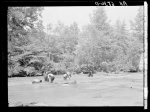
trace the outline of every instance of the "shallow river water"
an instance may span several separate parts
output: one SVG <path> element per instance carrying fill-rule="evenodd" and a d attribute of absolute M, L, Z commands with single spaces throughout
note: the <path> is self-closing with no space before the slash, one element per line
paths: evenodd
<path fill-rule="evenodd" d="M 9 78 L 8 81 L 8 98 L 10 106 L 13 106 L 19 102 L 20 103 L 24 104 L 32 102 L 37 102 L 45 104 L 49 106 L 143 106 L 143 75 L 139 73 L 121 74 L 110 75 L 108 76 L 97 73 L 92 77 L 88 77 L 85 75 L 73 75 L 70 81 L 70 82 L 75 80 L 78 82 L 75 84 L 64 84 L 63 77 L 61 76 L 56 76 L 56 78 L 53 83 L 44 82 L 42 77 L 34 77 L 14 78 Z M 43 82 L 38 84 L 32 84 L 32 79 L 42 79 Z"/>

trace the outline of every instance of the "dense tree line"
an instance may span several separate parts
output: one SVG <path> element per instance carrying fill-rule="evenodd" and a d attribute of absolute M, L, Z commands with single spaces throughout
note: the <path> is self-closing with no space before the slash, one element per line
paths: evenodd
<path fill-rule="evenodd" d="M 129 71 L 138 71 L 141 53 L 143 52 L 143 24 L 144 20 L 143 13 L 143 9 L 140 7 L 135 20 L 131 22 L 131 32 L 128 31 L 126 27 L 126 23 L 118 20 L 114 26 L 110 25 L 107 20 L 107 16 L 104 7 L 98 7 L 93 13 L 90 19 L 91 23 L 85 26 L 82 31 L 78 28 L 78 24 L 74 22 L 69 27 L 61 22 L 58 22 L 56 28 L 52 29 L 49 23 L 46 34 L 44 31 L 44 27 L 40 18 L 41 12 L 42 14 L 43 7 L 8 7 L 8 14 L 7 16 L 8 28 L 8 76 L 12 76 L 19 75 L 21 76 L 42 75 L 44 71 L 50 71 L 56 74 L 61 74 L 67 71 L 79 73 L 82 72 L 91 71 L 95 72 L 100 71 L 110 72 Z"/>

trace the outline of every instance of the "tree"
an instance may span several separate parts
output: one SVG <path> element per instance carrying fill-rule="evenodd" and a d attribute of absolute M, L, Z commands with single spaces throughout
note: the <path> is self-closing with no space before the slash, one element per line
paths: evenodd
<path fill-rule="evenodd" d="M 8 27 L 8 40 L 12 42 L 13 44 L 18 45 L 25 45 L 28 40 L 29 39 L 25 36 L 29 33 L 29 30 L 33 29 L 35 27 L 35 23 L 34 22 L 38 20 L 39 11 L 43 10 L 41 9 L 43 8 L 33 7 L 8 7 L 8 13 L 7 17 Z M 25 43 L 23 43 L 24 41 Z"/>
<path fill-rule="evenodd" d="M 52 24 L 48 24 L 47 26 L 47 30 L 46 28 L 48 35 L 50 32 L 51 30 L 52 32 Z"/>
<path fill-rule="evenodd" d="M 143 16 L 144 12 L 144 7 L 142 6 L 140 6 L 138 10 L 137 14 L 134 21 L 131 21 L 131 26 L 130 24 L 132 32 L 131 31 L 132 35 L 133 39 L 134 37 L 134 41 L 132 43 L 132 50 L 130 52 L 133 52 L 130 54 L 133 54 L 131 55 L 135 57 L 133 59 L 134 61 L 133 63 L 136 67 L 137 69 L 139 66 L 140 61 L 140 57 L 142 57 L 143 53 L 144 37 L 144 14 Z"/>
<path fill-rule="evenodd" d="M 64 63 L 64 65 L 65 67 L 66 65 L 65 70 L 70 69 L 71 66 L 73 70 L 73 67 L 74 59 L 73 59 L 75 55 L 75 49 L 78 41 L 79 29 L 77 23 L 74 22 L 74 23 L 69 26 L 67 26 L 62 23 L 58 22 L 58 26 L 56 27 L 54 31 L 57 32 L 57 36 L 58 36 L 56 40 L 57 44 L 55 44 L 56 48 L 59 49 L 60 53 L 59 51 L 59 58 L 61 59 L 59 63 L 62 64 L 60 63 Z"/>
<path fill-rule="evenodd" d="M 29 44 L 31 47 L 31 42 L 33 46 L 33 41 L 31 41 L 31 33 L 39 28 L 38 23 L 38 17 L 39 17 L 42 10 L 42 7 L 8 7 L 7 19 L 8 27 L 8 63 L 12 61 L 17 62 L 21 59 L 23 59 L 26 64 L 29 64 L 26 61 L 27 58 L 25 57 L 32 54 L 32 51 L 30 47 L 29 49 Z M 14 66 L 12 69 L 19 71 L 24 70 L 19 68 L 22 68 L 21 65 Z"/>
<path fill-rule="evenodd" d="M 133 32 L 133 36 L 137 38 L 139 42 L 143 43 L 144 35 L 144 29 L 143 31 L 144 27 L 144 14 L 143 16 L 144 12 L 144 7 L 142 6 L 140 6 L 138 10 L 138 12 L 135 18 L 135 19 L 134 23 L 132 20 L 131 23 L 131 29 Z"/>
<path fill-rule="evenodd" d="M 107 15 L 106 15 L 104 7 L 97 7 L 95 11 L 94 11 L 92 16 L 91 17 L 91 22 L 95 27 L 98 31 L 106 31 L 107 30 L 109 25 L 108 26 L 107 19 Z"/>
<path fill-rule="evenodd" d="M 21 53 L 19 47 L 25 46 L 30 44 L 29 35 L 30 33 L 31 35 L 31 28 L 34 29 L 35 24 L 34 22 L 38 20 L 39 11 L 43 10 L 41 9 L 43 8 L 35 7 L 8 7 L 7 24 L 8 22 L 8 48 L 9 54 L 13 54 L 13 52 L 17 52 Z M 17 50 L 16 48 L 17 46 Z"/>
<path fill-rule="evenodd" d="M 80 66 L 85 65 L 88 67 L 89 66 L 91 66 L 96 69 L 99 69 L 102 62 L 110 59 L 109 54 L 110 56 L 111 40 L 111 28 L 109 24 L 107 22 L 107 17 L 105 12 L 104 7 L 97 7 L 95 11 L 93 13 L 91 17 L 91 23 L 84 27 L 84 28 L 79 37 L 78 46 L 77 44 L 76 53 L 77 57 L 76 61 Z"/>

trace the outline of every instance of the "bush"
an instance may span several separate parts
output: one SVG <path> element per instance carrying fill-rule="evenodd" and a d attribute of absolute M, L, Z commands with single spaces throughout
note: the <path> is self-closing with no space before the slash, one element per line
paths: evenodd
<path fill-rule="evenodd" d="M 80 74 L 81 73 L 81 69 L 78 65 L 74 65 L 74 69 L 73 72 L 77 74 Z"/>
<path fill-rule="evenodd" d="M 25 69 L 18 64 L 20 63 L 16 63 L 14 68 L 13 69 L 12 76 L 20 76 L 21 77 L 26 75 L 26 73 L 23 73 L 23 69 Z"/>
<path fill-rule="evenodd" d="M 73 71 L 77 74 L 80 74 L 82 72 L 80 68 L 77 68 Z"/>
<path fill-rule="evenodd" d="M 34 67 L 36 71 L 37 70 L 41 70 L 41 69 L 43 65 L 41 62 L 33 62 L 28 65 L 29 66 Z"/>
<path fill-rule="evenodd" d="M 101 65 L 101 67 L 103 71 L 108 73 L 109 71 L 108 67 L 109 69 L 109 67 L 107 62 L 102 62 Z"/>
<path fill-rule="evenodd" d="M 91 71 L 93 75 L 94 72 L 95 74 L 95 70 L 93 66 L 91 65 L 82 65 L 81 68 L 81 72 L 83 72 L 85 74 L 89 74 Z"/>
<path fill-rule="evenodd" d="M 18 73 L 14 73 L 16 72 L 12 73 L 12 77 L 23 77 L 27 76 L 26 72 L 22 70 L 21 69 Z"/>
<path fill-rule="evenodd" d="M 51 73 L 55 75 L 61 75 L 66 73 L 66 71 L 64 70 L 51 70 Z"/>
<path fill-rule="evenodd" d="M 22 70 L 20 71 L 19 72 L 17 76 L 22 77 L 28 76 L 27 75 L 26 71 Z"/>
<path fill-rule="evenodd" d="M 13 69 L 11 68 L 9 68 L 8 71 L 8 77 L 12 77 L 13 73 Z"/>
<path fill-rule="evenodd" d="M 67 72 L 64 70 L 58 70 L 57 73 L 57 75 L 64 74 Z"/>
<path fill-rule="evenodd" d="M 137 68 L 133 66 L 129 69 L 128 73 L 129 72 L 138 72 L 138 68 Z"/>
<path fill-rule="evenodd" d="M 27 76 L 35 75 L 34 71 L 35 73 L 35 68 L 33 67 L 27 66 L 29 67 L 24 68 L 24 70 L 27 74 Z"/>

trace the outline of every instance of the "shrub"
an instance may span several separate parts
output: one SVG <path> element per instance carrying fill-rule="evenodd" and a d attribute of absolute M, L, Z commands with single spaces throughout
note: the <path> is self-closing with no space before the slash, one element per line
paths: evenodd
<path fill-rule="evenodd" d="M 35 75 L 35 68 L 33 67 L 27 66 L 29 67 L 24 68 L 25 73 L 26 71 L 27 76 L 30 76 Z"/>
<path fill-rule="evenodd" d="M 27 76 L 27 74 L 24 70 L 20 70 L 18 74 L 15 76 L 23 77 Z"/>
<path fill-rule="evenodd" d="M 104 72 L 108 72 L 109 71 L 108 68 L 108 63 L 106 62 L 102 62 L 101 65 L 101 67 Z"/>
<path fill-rule="evenodd" d="M 16 63 L 14 68 L 13 69 L 12 76 L 25 76 L 24 72 L 23 74 L 22 72 L 24 68 L 19 65 L 21 64 L 17 63 Z"/>
<path fill-rule="evenodd" d="M 8 68 L 8 77 L 12 77 L 13 73 L 13 68 Z"/>
<path fill-rule="evenodd" d="M 35 70 L 41 70 L 43 65 L 41 62 L 40 62 L 34 61 L 36 62 L 32 62 L 27 66 L 30 66 L 35 68 Z"/>
<path fill-rule="evenodd" d="M 80 74 L 82 72 L 80 68 L 75 68 L 74 72 L 77 74 Z"/>
<path fill-rule="evenodd" d="M 83 74 L 89 74 L 87 73 L 92 72 L 92 74 L 95 73 L 95 69 L 94 66 L 90 65 L 83 64 L 81 67 L 81 72 L 85 73 Z"/>

